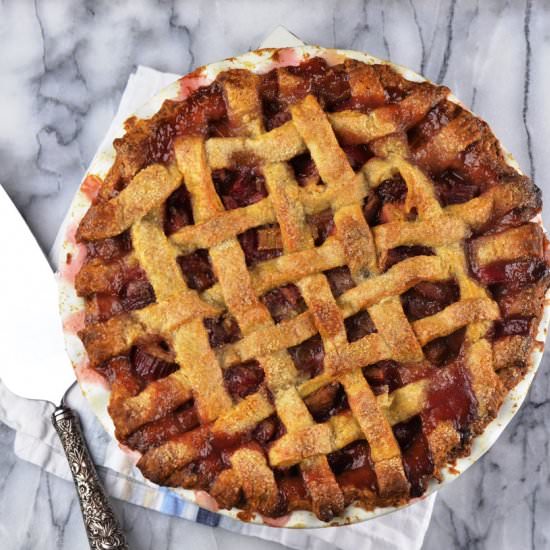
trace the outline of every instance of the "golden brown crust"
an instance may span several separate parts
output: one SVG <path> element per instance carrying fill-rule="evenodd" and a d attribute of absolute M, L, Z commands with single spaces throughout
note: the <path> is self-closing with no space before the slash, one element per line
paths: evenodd
<path fill-rule="evenodd" d="M 172 168 L 167 168 L 156 164 L 147 167 L 138 173 L 127 187 L 118 195 L 111 200 L 93 205 L 88 211 L 80 223 L 77 233 L 77 239 L 95 240 L 118 235 L 138 221 L 153 208 L 163 203 L 174 190 L 180 185 L 181 175 Z"/>

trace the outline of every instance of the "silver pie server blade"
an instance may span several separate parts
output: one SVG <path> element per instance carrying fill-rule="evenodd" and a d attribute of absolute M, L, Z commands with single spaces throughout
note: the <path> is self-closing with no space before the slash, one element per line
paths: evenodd
<path fill-rule="evenodd" d="M 2 187 L 0 185 L 0 248 L 3 258 L 0 274 L 0 333 L 2 340 L 2 359 L 0 363 L 0 379 L 14 393 L 22 397 L 49 401 L 55 405 L 59 404 L 52 415 L 52 421 L 63 445 L 76 486 L 88 538 L 91 549 L 128 549 L 125 538 L 116 520 L 102 487 L 82 434 L 79 421 L 75 412 L 64 406 L 63 395 L 75 381 L 75 375 L 65 350 L 57 301 L 57 287 L 53 273 L 43 253 L 28 227 Z"/>

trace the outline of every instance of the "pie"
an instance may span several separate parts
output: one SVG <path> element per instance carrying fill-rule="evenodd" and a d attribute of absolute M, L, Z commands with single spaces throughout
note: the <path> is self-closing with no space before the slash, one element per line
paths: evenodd
<path fill-rule="evenodd" d="M 111 390 L 109 409 L 119 442 L 140 453 L 139 470 L 155 484 L 206 491 L 222 509 L 235 507 L 270 518 L 308 509 L 324 522 L 340 516 L 350 503 L 367 509 L 401 504 L 421 495 L 447 464 L 469 453 L 472 441 L 496 415 L 505 396 L 527 371 L 550 279 L 543 229 L 534 219 L 542 208 L 539 189 L 512 164 L 487 125 L 451 98 L 447 87 L 411 80 L 387 63 L 307 56 L 292 66 L 277 62 L 280 51 L 272 50 L 273 69 L 261 74 L 245 69 L 228 69 L 184 99 L 166 100 L 152 118 L 127 120 L 125 135 L 114 142 L 117 157 L 77 230 L 77 240 L 86 247 L 86 257 L 74 284 L 85 303 L 85 326 L 79 333 L 92 368 L 108 380 Z"/>

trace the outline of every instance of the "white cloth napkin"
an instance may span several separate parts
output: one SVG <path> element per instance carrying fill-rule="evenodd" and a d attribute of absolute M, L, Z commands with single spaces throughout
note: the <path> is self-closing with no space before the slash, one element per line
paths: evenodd
<path fill-rule="evenodd" d="M 159 488 L 144 480 L 115 442 L 105 433 L 78 388 L 74 387 L 68 395 L 68 404 L 78 411 L 92 455 L 105 481 L 106 490 L 114 497 L 165 513 L 209 525 L 221 527 L 236 532 L 275 541 L 296 549 L 327 550 L 337 548 L 345 550 L 415 550 L 421 547 L 431 516 L 435 495 L 402 510 L 367 522 L 347 527 L 304 530 L 280 529 L 243 523 L 200 509 L 195 505 L 184 501 L 167 489 Z M 50 421 L 51 404 L 17 398 L 0 383 L 0 420 L 17 431 L 14 446 L 16 454 L 21 458 L 33 463 L 62 478 L 71 479 L 65 456 Z M 114 129 L 137 108 L 162 88 L 176 79 L 178 75 L 159 72 L 150 68 L 140 66 L 130 77 L 120 103 L 118 111 L 99 149 L 113 140 Z M 52 263 L 56 263 L 61 237 L 58 233 L 51 255 Z M 196 548 L 201 547 L 199 540 Z"/>

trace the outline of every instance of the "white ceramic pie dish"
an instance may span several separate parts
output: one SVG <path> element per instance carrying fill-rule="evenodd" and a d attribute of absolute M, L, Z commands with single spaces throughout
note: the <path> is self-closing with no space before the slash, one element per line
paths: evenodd
<path fill-rule="evenodd" d="M 75 294 L 74 279 L 84 259 L 85 247 L 76 243 L 75 238 L 76 229 L 91 203 L 90 198 L 98 182 L 93 176 L 105 177 L 115 159 L 115 150 L 110 144 L 98 151 L 74 198 L 60 231 L 63 236 L 60 252 L 58 277 L 60 308 L 67 350 L 83 393 L 87 398 L 94 412 L 110 435 L 114 438 L 114 427 L 107 410 L 110 391 L 104 379 L 88 366 L 88 358 L 77 333 L 84 325 L 84 301 Z M 301 46 L 278 50 L 277 61 L 272 60 L 272 50 L 259 50 L 203 67 L 169 85 L 152 98 L 133 114 L 145 119 L 156 113 L 166 99 L 184 98 L 197 88 L 210 83 L 219 72 L 232 68 L 243 68 L 259 73 L 264 73 L 276 67 L 297 64 L 306 56 L 319 56 L 325 58 L 329 64 L 336 64 L 349 57 L 368 63 L 387 63 L 409 80 L 422 81 L 427 80 L 410 70 L 360 52 L 326 49 L 314 46 Z M 510 422 L 525 399 L 534 376 L 541 362 L 550 316 L 550 307 L 546 305 L 539 325 L 536 343 L 530 357 L 528 371 L 520 383 L 508 393 L 497 416 L 473 442 L 470 455 L 460 459 L 452 466 L 444 469 L 442 482 L 431 481 L 422 499 L 454 480 L 485 453 L 494 443 Z M 348 507 L 343 515 L 328 523 L 320 521 L 312 512 L 296 511 L 278 520 L 267 520 L 258 514 L 254 514 L 253 522 L 295 528 L 310 528 L 354 523 L 371 519 L 392 512 L 419 500 L 415 498 L 402 507 L 385 507 L 369 511 L 353 506 Z M 182 498 L 219 513 L 238 519 L 239 509 L 218 510 L 214 500 L 202 491 L 172 489 Z M 521 173 L 515 160 L 504 149 L 508 164 Z M 140 455 L 126 448 L 122 448 L 135 463 Z M 136 478 L 151 485 L 136 468 L 135 473 Z M 121 124 L 115 137 L 120 137 L 125 133 Z M 466 108 L 452 95 L 448 98 Z M 534 220 L 542 226 L 540 214 Z M 546 304 L 550 295 L 550 290 L 546 296 Z"/>

